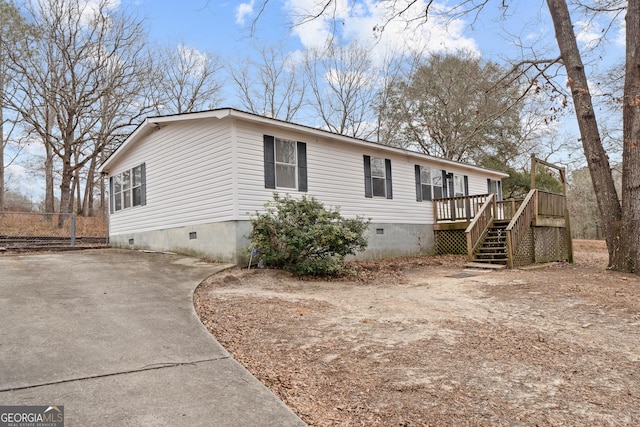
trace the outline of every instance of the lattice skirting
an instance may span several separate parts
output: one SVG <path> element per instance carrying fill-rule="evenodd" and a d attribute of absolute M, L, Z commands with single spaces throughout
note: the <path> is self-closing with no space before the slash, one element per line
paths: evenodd
<path fill-rule="evenodd" d="M 436 254 L 467 254 L 467 244 L 465 230 L 434 230 L 435 239 Z"/>
<path fill-rule="evenodd" d="M 535 262 L 540 262 L 563 261 L 568 259 L 568 248 L 569 244 L 567 237 L 566 228 L 550 227 L 535 227 L 534 230 L 535 254 Z"/>
<path fill-rule="evenodd" d="M 514 248 L 514 267 L 526 266 L 538 262 L 564 261 L 568 259 L 568 251 L 569 243 L 567 239 L 565 228 L 551 227 L 531 227 L 517 248 Z M 436 254 L 466 254 L 467 250 L 466 233 L 462 230 L 434 230 Z"/>
<path fill-rule="evenodd" d="M 535 258 L 534 255 L 534 238 L 532 228 L 529 229 L 520 243 L 517 248 L 514 248 L 513 253 L 513 266 L 518 267 L 528 265 L 533 263 Z"/>

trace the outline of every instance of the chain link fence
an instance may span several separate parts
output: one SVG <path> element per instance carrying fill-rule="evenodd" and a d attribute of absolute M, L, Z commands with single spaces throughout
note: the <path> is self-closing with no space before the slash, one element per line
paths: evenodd
<path fill-rule="evenodd" d="M 11 251 L 20 251 L 57 249 L 104 247 L 108 245 L 107 224 L 105 217 L 84 217 L 73 214 L 53 214 L 30 212 L 0 212 L 0 250 Z"/>

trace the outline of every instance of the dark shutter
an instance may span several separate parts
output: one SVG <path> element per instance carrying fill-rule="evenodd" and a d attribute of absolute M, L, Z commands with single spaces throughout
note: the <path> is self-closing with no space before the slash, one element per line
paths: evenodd
<path fill-rule="evenodd" d="M 307 164 L 306 147 L 306 143 L 302 142 L 297 142 L 297 149 L 298 183 L 298 191 L 307 192 L 308 188 L 307 179 Z"/>
<path fill-rule="evenodd" d="M 274 189 L 276 188 L 275 177 L 275 151 L 274 136 L 265 135 L 263 136 L 264 148 L 264 170 L 265 188 Z"/>
<path fill-rule="evenodd" d="M 421 174 L 421 168 L 419 165 L 415 165 L 415 175 L 416 197 L 416 201 L 421 202 L 423 199 L 422 191 Z"/>
<path fill-rule="evenodd" d="M 470 220 L 474 215 L 475 217 L 475 212 L 471 212 L 471 203 L 470 199 L 465 199 L 465 208 L 466 216 L 467 220 Z M 467 196 L 469 195 L 469 187 L 468 176 L 464 174 L 463 178 L 464 184 L 464 195 Z"/>
<path fill-rule="evenodd" d="M 497 198 L 498 201 L 503 201 L 502 186 L 500 178 L 499 180 L 496 180 L 496 184 Z"/>
<path fill-rule="evenodd" d="M 393 198 L 392 187 L 391 164 L 391 160 L 389 159 L 385 159 L 385 166 L 386 188 L 386 197 L 387 199 L 391 199 Z"/>
<path fill-rule="evenodd" d="M 487 191 L 490 195 L 493 191 L 492 190 L 492 180 L 488 178 L 487 181 L 487 187 L 488 191 Z"/>
<path fill-rule="evenodd" d="M 113 176 L 109 176 L 109 191 L 110 209 L 110 213 L 113 214 L 115 209 L 114 205 L 115 203 L 114 190 Z"/>
<path fill-rule="evenodd" d="M 441 171 L 442 175 L 442 196 L 443 198 L 447 198 L 448 196 L 448 187 L 447 174 L 445 170 L 444 169 Z"/>
<path fill-rule="evenodd" d="M 371 164 L 371 160 L 369 155 L 364 155 L 364 165 L 365 187 L 365 197 L 370 198 L 373 196 L 372 191 Z"/>

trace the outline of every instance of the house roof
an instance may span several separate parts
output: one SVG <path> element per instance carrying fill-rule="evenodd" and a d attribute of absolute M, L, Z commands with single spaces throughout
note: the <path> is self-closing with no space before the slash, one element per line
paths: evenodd
<path fill-rule="evenodd" d="M 126 154 L 127 151 L 139 141 L 157 129 L 163 124 L 167 124 L 192 120 L 234 118 L 254 123 L 261 123 L 266 125 L 279 127 L 345 143 L 401 154 L 418 159 L 433 161 L 445 165 L 460 167 L 485 173 L 489 173 L 504 178 L 509 174 L 464 163 L 440 158 L 413 151 L 353 137 L 337 134 L 329 131 L 250 113 L 231 108 L 221 108 L 212 110 L 161 116 L 154 116 L 146 118 L 129 136 L 103 163 L 99 168 L 99 172 L 108 173 L 110 165 Z"/>

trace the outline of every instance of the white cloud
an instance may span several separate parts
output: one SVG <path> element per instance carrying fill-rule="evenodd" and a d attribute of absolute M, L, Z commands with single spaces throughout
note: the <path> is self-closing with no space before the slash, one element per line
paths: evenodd
<path fill-rule="evenodd" d="M 248 3 L 241 3 L 236 9 L 236 23 L 240 25 L 245 25 L 245 17 L 252 14 L 254 9 L 254 1 L 256 0 L 252 0 Z"/>
<path fill-rule="evenodd" d="M 180 58 L 181 70 L 180 71 L 193 77 L 201 75 L 206 69 L 208 60 L 208 56 L 195 48 L 189 47 L 181 44 L 177 46 L 177 52 Z"/>
<path fill-rule="evenodd" d="M 596 47 L 600 41 L 603 33 L 601 29 L 597 27 L 594 22 L 580 21 L 576 21 L 574 25 L 577 30 L 576 33 L 576 38 L 578 42 L 582 43 L 584 47 L 588 49 Z"/>
<path fill-rule="evenodd" d="M 345 42 L 356 40 L 365 43 L 376 42 L 372 52 L 375 59 L 381 60 L 385 52 L 421 51 L 426 53 L 461 50 L 479 53 L 476 42 L 464 35 L 465 22 L 457 19 L 447 21 L 434 15 L 425 21 L 424 12 L 427 6 L 424 0 L 413 2 L 409 0 L 402 0 L 395 3 L 396 11 L 390 7 L 390 3 L 373 0 L 359 0 L 354 4 L 353 0 L 337 0 L 332 3 L 331 9 L 326 11 L 321 18 L 310 19 L 293 27 L 293 32 L 306 48 L 322 47 L 336 34 Z M 318 13 L 318 0 L 285 0 L 285 9 L 294 21 Z M 399 17 L 389 20 L 394 13 L 405 7 L 410 3 L 414 3 Z M 430 6 L 435 11 L 443 11 L 444 6 L 435 3 Z M 374 28 L 379 28 L 384 24 L 384 31 L 375 33 Z"/>

